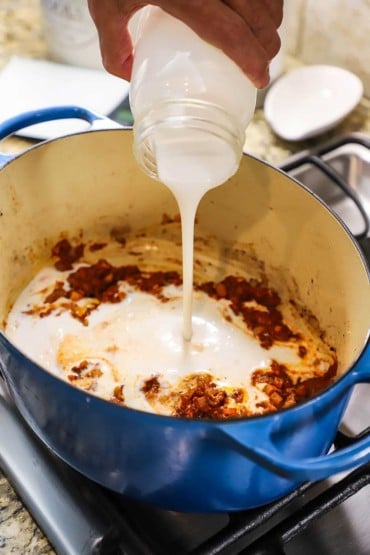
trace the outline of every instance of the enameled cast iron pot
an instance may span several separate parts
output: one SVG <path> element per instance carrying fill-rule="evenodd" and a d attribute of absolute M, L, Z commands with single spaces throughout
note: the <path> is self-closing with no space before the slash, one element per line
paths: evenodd
<path fill-rule="evenodd" d="M 370 349 L 367 345 L 370 319 L 370 284 L 366 264 L 347 229 L 312 193 L 280 171 L 245 154 L 238 172 L 228 183 L 208 193 L 201 203 L 197 217 L 205 230 L 223 240 L 253 243 L 257 255 L 269 266 L 284 269 L 298 288 L 302 302 L 317 316 L 331 343 L 337 348 L 341 375 L 336 383 L 314 398 L 298 406 L 266 416 L 229 421 L 198 421 L 154 415 L 114 405 L 73 387 L 44 370 L 25 356 L 0 333 L 1 369 L 16 405 L 29 425 L 49 448 L 70 465 L 93 480 L 123 494 L 171 509 L 189 511 L 220 511 L 245 509 L 267 503 L 286 494 L 303 481 L 320 479 L 370 461 L 370 436 L 334 454 L 327 454 L 337 430 L 354 385 L 370 381 Z M 166 187 L 146 177 L 139 169 L 132 155 L 132 131 L 123 129 L 106 129 L 113 123 L 79 108 L 66 107 L 25 114 L 1 124 L 0 138 L 30 124 L 51 119 L 79 117 L 92 123 L 90 131 L 42 143 L 17 156 L 2 154 L 0 160 L 0 314 L 3 321 L 10 302 L 34 272 L 34 261 L 49 249 L 46 239 L 57 237 L 61 231 L 120 224 L 136 228 L 159 222 L 163 213 L 171 214 L 178 211 L 175 201 Z"/>

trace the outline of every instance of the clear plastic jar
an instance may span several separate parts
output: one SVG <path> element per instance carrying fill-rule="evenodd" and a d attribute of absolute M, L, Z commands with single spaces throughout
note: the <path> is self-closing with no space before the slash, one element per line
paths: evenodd
<path fill-rule="evenodd" d="M 177 183 L 185 186 L 202 183 L 206 189 L 219 185 L 228 179 L 238 168 L 245 139 L 245 130 L 254 113 L 256 98 L 256 89 L 237 65 L 220 50 L 205 42 L 185 24 L 156 7 L 148 6 L 138 12 L 131 28 L 135 47 L 134 60 L 130 91 L 131 108 L 134 118 L 134 151 L 139 164 L 147 174 L 167 184 Z"/>

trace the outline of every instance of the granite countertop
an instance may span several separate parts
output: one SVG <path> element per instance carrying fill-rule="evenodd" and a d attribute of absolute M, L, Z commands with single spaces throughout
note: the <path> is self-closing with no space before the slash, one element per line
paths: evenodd
<path fill-rule="evenodd" d="M 1 0 L 0 11 L 0 68 L 5 65 L 12 55 L 18 55 L 39 58 L 47 58 L 47 52 L 43 37 L 39 0 Z M 278 138 L 271 130 L 264 118 L 262 109 L 258 109 L 247 131 L 246 142 L 246 150 L 252 154 L 274 164 L 278 164 L 295 152 L 311 147 L 319 142 L 323 142 L 340 134 L 345 134 L 351 132 L 361 132 L 370 133 L 370 100 L 364 98 L 355 110 L 336 128 L 317 139 L 296 143 L 289 143 Z M 0 554 L 7 555 L 11 553 L 20 554 L 26 553 L 51 555 L 55 553 L 12 488 L 4 475 L 0 472 Z M 33 145 L 34 141 L 24 139 L 16 137 L 11 137 L 2 141 L 0 145 L 0 152 L 19 152 Z M 286 58 L 285 65 L 289 68 L 296 62 Z"/>

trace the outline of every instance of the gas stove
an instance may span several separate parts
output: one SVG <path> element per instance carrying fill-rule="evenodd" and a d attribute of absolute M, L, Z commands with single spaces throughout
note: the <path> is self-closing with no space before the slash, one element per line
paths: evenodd
<path fill-rule="evenodd" d="M 44 447 L 23 422 L 5 390 L 0 383 L 0 466 L 59 555 L 234 555 L 238 554 L 257 555 L 347 555 L 352 552 L 357 555 L 368 555 L 370 551 L 370 471 L 370 463 L 355 470 L 321 482 L 305 483 L 283 499 L 262 508 L 229 514 L 187 514 L 164 510 L 124 498 L 104 489 L 80 475 L 63 463 Z M 370 265 L 370 137 L 358 134 L 351 134 L 311 150 L 298 153 L 280 167 L 315 192 L 340 216 L 357 239 Z M 355 390 L 332 449 L 339 449 L 351 443 L 358 435 L 370 434 L 370 385 L 362 385 Z"/>

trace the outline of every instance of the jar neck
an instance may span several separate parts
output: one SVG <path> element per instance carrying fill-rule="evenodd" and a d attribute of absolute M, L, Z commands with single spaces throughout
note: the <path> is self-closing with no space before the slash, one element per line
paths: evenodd
<path fill-rule="evenodd" d="M 158 179 L 155 140 L 159 133 L 163 136 L 168 132 L 173 137 L 177 134 L 177 140 L 181 142 L 182 130 L 191 130 L 197 136 L 202 136 L 207 141 L 207 136 L 218 139 L 228 145 L 234 153 L 236 166 L 238 165 L 242 154 L 245 137 L 245 129 L 236 118 L 218 105 L 203 101 L 199 101 L 186 98 L 182 99 L 162 101 L 134 120 L 134 154 L 140 166 L 150 177 Z"/>

